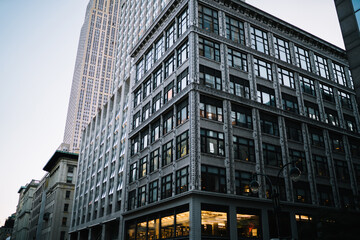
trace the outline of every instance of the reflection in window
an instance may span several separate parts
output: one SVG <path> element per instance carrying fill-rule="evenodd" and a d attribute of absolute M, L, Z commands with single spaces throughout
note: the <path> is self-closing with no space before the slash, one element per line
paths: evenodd
<path fill-rule="evenodd" d="M 235 136 L 233 136 L 233 142 L 234 154 L 234 158 L 237 159 L 245 161 L 255 162 L 255 155 L 254 142 L 253 140 Z"/>
<path fill-rule="evenodd" d="M 228 235 L 227 212 L 219 212 L 203 210 L 201 212 L 201 231 L 203 236 L 212 236 L 225 237 Z"/>
<path fill-rule="evenodd" d="M 169 215 L 171 216 L 162 217 L 161 220 L 161 237 L 162 239 L 174 237 L 174 215 Z"/>
<path fill-rule="evenodd" d="M 162 166 L 164 166 L 170 164 L 172 161 L 172 140 L 170 141 L 164 145 L 163 146 L 163 151 L 162 162 Z"/>
<path fill-rule="evenodd" d="M 244 23 L 233 18 L 226 16 L 226 34 L 227 38 L 238 43 L 245 45 L 245 38 L 244 27 Z"/>
<path fill-rule="evenodd" d="M 337 112 L 333 110 L 326 108 L 325 109 L 325 122 L 334 126 L 339 126 L 339 121 Z"/>
<path fill-rule="evenodd" d="M 148 223 L 148 239 L 150 240 L 159 239 L 159 221 L 160 223 L 159 219 L 155 219 L 153 220 L 149 220 Z"/>
<path fill-rule="evenodd" d="M 350 109 L 352 109 L 352 104 L 350 95 L 344 92 L 340 91 L 338 91 L 339 96 L 342 107 Z"/>
<path fill-rule="evenodd" d="M 198 14 L 199 18 L 199 27 L 207 31 L 211 32 L 218 33 L 219 28 L 218 23 L 218 12 L 216 11 L 201 5 L 199 5 L 199 10 Z"/>
<path fill-rule="evenodd" d="M 269 54 L 269 47 L 268 42 L 267 33 L 261 30 L 251 27 L 251 47 L 256 50 L 266 54 Z"/>
<path fill-rule="evenodd" d="M 199 40 L 199 55 L 205 57 L 219 62 L 220 60 L 220 46 L 219 44 L 200 37 Z"/>
<path fill-rule="evenodd" d="M 187 131 L 178 136 L 177 136 L 176 140 L 177 144 L 176 149 L 176 159 L 182 158 L 182 157 L 186 156 L 189 152 L 189 140 L 188 131 Z"/>
<path fill-rule="evenodd" d="M 247 128 L 252 129 L 252 114 L 251 109 L 249 109 L 233 104 L 231 106 L 232 113 L 231 111 L 232 125 L 236 125 L 238 126 Z"/>
<path fill-rule="evenodd" d="M 290 52 L 289 43 L 286 41 L 274 36 L 275 55 L 275 57 L 279 59 L 288 63 L 291 63 Z"/>
<path fill-rule="evenodd" d="M 237 220 L 237 231 L 238 239 L 260 239 L 261 237 L 260 233 L 261 229 L 260 223 L 260 219 L 259 215 L 249 214 L 244 214 L 238 213 L 236 214 Z"/>
<path fill-rule="evenodd" d="M 262 133 L 270 134 L 272 135 L 279 136 L 279 132 L 278 121 L 277 117 L 271 115 L 267 115 L 262 113 L 260 115 L 260 121 L 261 129 Z"/>
<path fill-rule="evenodd" d="M 221 76 L 221 72 L 217 70 L 200 65 L 200 74 L 199 76 L 201 83 L 208 87 L 214 88 L 218 90 L 220 90 L 222 89 Z"/>
<path fill-rule="evenodd" d="M 303 92 L 311 95 L 316 96 L 315 87 L 314 81 L 305 77 L 304 77 L 300 75 L 299 74 L 300 84 Z"/>
<path fill-rule="evenodd" d="M 206 153 L 222 156 L 224 156 L 225 152 L 224 151 L 224 134 L 222 133 L 209 130 L 205 129 L 201 129 L 201 152 Z"/>
<path fill-rule="evenodd" d="M 282 85 L 289 87 L 293 89 L 295 89 L 294 77 L 294 73 L 285 69 L 279 67 L 278 70 L 278 76 L 280 81 Z"/>
<path fill-rule="evenodd" d="M 344 86 L 347 86 L 345 75 L 345 70 L 343 66 L 336 63 L 333 63 L 333 68 L 335 81 L 340 84 Z"/>
<path fill-rule="evenodd" d="M 319 121 L 320 119 L 320 114 L 318 108 L 318 106 L 312 103 L 308 102 L 305 101 L 304 104 L 304 108 L 306 116 L 312 119 Z"/>
<path fill-rule="evenodd" d="M 185 100 L 181 102 L 176 106 L 177 112 L 176 121 L 178 126 L 184 123 L 189 117 L 188 103 L 188 99 Z"/>
<path fill-rule="evenodd" d="M 329 78 L 329 71 L 326 59 L 317 55 L 314 55 L 315 61 L 316 70 L 317 74 L 321 76 L 322 77 L 330 79 Z"/>
<path fill-rule="evenodd" d="M 257 85 L 257 100 L 258 102 L 266 105 L 275 107 L 276 105 L 275 98 L 275 94 L 274 90 L 260 85 Z"/>
<path fill-rule="evenodd" d="M 176 236 L 174 237 L 188 236 L 190 231 L 190 222 L 189 213 L 188 211 L 186 212 L 176 214 Z"/>
<path fill-rule="evenodd" d="M 310 62 L 309 52 L 301 47 L 295 46 L 295 55 L 297 62 L 297 66 L 305 70 L 310 71 L 311 71 Z"/>
<path fill-rule="evenodd" d="M 188 55 L 189 49 L 188 41 L 187 40 L 184 44 L 177 49 L 177 65 L 178 67 L 188 59 Z"/>
<path fill-rule="evenodd" d="M 180 36 L 185 33 L 189 25 L 189 11 L 187 7 L 179 16 L 178 19 L 178 36 Z"/>
<path fill-rule="evenodd" d="M 245 98 L 250 99 L 250 92 L 249 81 L 246 80 L 241 78 L 236 77 L 232 75 L 230 75 L 230 91 L 231 93 L 236 95 L 237 96 Z"/>
<path fill-rule="evenodd" d="M 254 58 L 254 65 L 255 75 L 259 77 L 261 77 L 266 79 L 272 81 L 272 77 L 271 64 L 267 62 Z"/>
<path fill-rule="evenodd" d="M 331 102 L 335 102 L 333 90 L 333 88 L 326 85 L 320 83 L 319 86 L 320 84 L 320 89 L 322 96 L 323 100 L 329 101 Z"/>
<path fill-rule="evenodd" d="M 201 95 L 200 98 L 200 117 L 218 121 L 222 122 L 223 120 L 223 111 L 222 106 L 223 104 L 221 100 L 219 100 L 211 98 Z"/>
<path fill-rule="evenodd" d="M 244 53 L 239 52 L 234 50 L 230 48 L 228 50 L 228 65 L 232 67 L 237 68 L 244 71 L 247 71 L 247 55 Z"/>
<path fill-rule="evenodd" d="M 189 79 L 188 68 L 187 69 L 183 71 L 180 75 L 177 76 L 177 91 L 178 93 L 184 89 L 188 84 Z"/>
<path fill-rule="evenodd" d="M 310 139 L 311 141 L 311 145 L 319 147 L 324 147 L 324 141 L 323 132 L 321 130 L 313 129 L 309 128 Z"/>

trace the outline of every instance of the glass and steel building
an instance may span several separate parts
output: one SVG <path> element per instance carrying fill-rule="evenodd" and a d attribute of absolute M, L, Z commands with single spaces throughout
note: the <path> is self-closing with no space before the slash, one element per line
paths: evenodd
<path fill-rule="evenodd" d="M 252 6 L 241 1 L 184 0 L 169 1 L 130 48 L 124 35 L 129 36 L 132 21 L 141 21 L 141 18 L 125 19 L 139 8 L 126 1 L 119 17 L 127 20 L 121 24 L 113 95 L 84 131 L 79 155 L 78 176 L 70 231 L 72 239 L 100 238 L 105 239 L 269 239 L 277 236 L 273 208 L 264 174 L 273 182 L 277 183 L 282 211 L 279 217 L 281 238 L 310 239 L 328 234 L 340 234 L 343 229 L 337 229 L 337 213 L 352 217 L 359 213 L 358 200 L 360 177 L 360 119 L 345 51 Z M 289 177 L 290 165 L 276 178 L 282 166 L 294 160 L 302 173 L 298 182 L 292 182 Z M 250 191 L 249 184 L 255 178 L 262 183 L 259 191 L 256 195 Z M 128 57 L 119 58 L 126 49 Z"/>

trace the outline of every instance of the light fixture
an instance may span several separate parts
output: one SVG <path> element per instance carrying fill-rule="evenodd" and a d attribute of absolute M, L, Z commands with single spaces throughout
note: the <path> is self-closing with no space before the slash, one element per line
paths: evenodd
<path fill-rule="evenodd" d="M 255 181 L 257 180 L 252 180 L 250 183 L 249 187 L 250 187 L 251 192 L 256 194 L 257 193 L 258 193 L 260 186 L 259 182 Z"/>
<path fill-rule="evenodd" d="M 290 169 L 290 179 L 295 182 L 298 180 L 299 180 L 300 176 L 301 176 L 301 172 L 299 168 L 295 167 L 294 167 Z"/>

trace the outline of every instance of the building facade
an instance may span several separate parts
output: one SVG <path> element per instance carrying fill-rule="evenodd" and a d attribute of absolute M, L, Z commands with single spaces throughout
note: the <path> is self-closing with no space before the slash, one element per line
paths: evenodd
<path fill-rule="evenodd" d="M 241 1 L 182 0 L 169 2 L 135 45 L 130 53 L 132 58 L 130 77 L 121 78 L 109 101 L 84 131 L 79 158 L 79 166 L 70 233 L 72 239 L 102 238 L 111 239 L 269 239 L 277 236 L 272 203 L 265 175 L 278 186 L 282 209 L 279 219 L 281 236 L 296 239 L 311 239 L 346 233 L 338 229 L 342 223 L 338 218 L 338 213 L 351 217 L 358 216 L 358 199 L 360 178 L 359 113 L 345 51 Z M 302 173 L 299 182 L 292 182 L 289 177 L 290 165 L 277 176 L 280 168 L 294 160 Z M 249 183 L 255 178 L 262 183 L 258 194 L 250 192 Z M 127 76 L 117 64 L 116 76 Z M 119 40 L 119 50 L 123 46 Z"/>
<path fill-rule="evenodd" d="M 354 85 L 357 96 L 357 101 L 360 105 L 360 60 L 359 56 L 360 52 L 360 0 L 334 0 L 341 28 L 345 46 L 350 67 L 354 81 Z"/>
<path fill-rule="evenodd" d="M 118 15 L 120 7 L 120 0 L 106 0 L 104 1 L 90 0 L 87 7 L 84 23 L 81 30 L 70 96 L 66 123 L 64 137 L 64 142 L 70 145 L 70 151 L 74 152 L 78 152 L 81 140 L 81 132 L 92 118 L 108 99 L 111 95 L 111 90 L 113 82 L 113 71 L 115 67 L 116 49 L 116 42 L 118 34 L 119 20 Z"/>
<path fill-rule="evenodd" d="M 44 167 L 44 169 L 47 173 L 40 182 L 35 192 L 34 197 L 31 214 L 30 225 L 30 231 L 29 238 L 21 238 L 24 239 L 31 239 L 44 240 L 48 239 L 59 240 L 64 240 L 69 239 L 68 233 L 73 202 L 76 176 L 78 155 L 73 153 L 61 151 L 57 150 Z"/>
<path fill-rule="evenodd" d="M 22 240 L 24 239 L 28 239 L 29 232 L 30 226 L 30 218 L 33 200 L 33 196 L 35 191 L 39 184 L 39 180 L 33 180 L 25 186 L 23 186 L 19 189 L 18 194 L 19 192 L 19 201 L 17 207 L 16 214 L 12 236 L 12 239 L 18 239 Z"/>

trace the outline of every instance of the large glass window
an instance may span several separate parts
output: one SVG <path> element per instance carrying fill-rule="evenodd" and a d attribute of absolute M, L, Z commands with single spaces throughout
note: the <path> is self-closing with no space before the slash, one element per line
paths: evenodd
<path fill-rule="evenodd" d="M 309 183 L 303 182 L 293 182 L 294 198 L 295 202 L 306 203 L 311 203 L 311 195 L 310 190 Z"/>
<path fill-rule="evenodd" d="M 260 121 L 261 129 L 262 133 L 269 134 L 277 136 L 279 136 L 279 131 L 278 120 L 276 116 L 269 115 L 262 113 L 260 113 Z"/>
<path fill-rule="evenodd" d="M 351 156 L 355 158 L 360 158 L 360 145 L 358 144 L 358 140 L 351 138 L 349 138 L 349 142 L 350 148 Z M 360 175 L 359 176 L 360 178 Z"/>
<path fill-rule="evenodd" d="M 346 161 L 338 160 L 334 160 L 335 174 L 336 172 L 336 179 L 340 182 L 349 182 L 350 178 L 349 174 L 348 165 Z"/>
<path fill-rule="evenodd" d="M 185 100 L 184 100 L 180 103 L 177 106 L 177 118 L 176 123 L 177 121 L 177 126 L 178 126 L 184 123 L 189 117 L 188 103 L 188 99 L 187 99 Z"/>
<path fill-rule="evenodd" d="M 333 67 L 335 82 L 339 83 L 340 85 L 347 86 L 345 74 L 345 70 L 343 66 L 333 62 Z"/>
<path fill-rule="evenodd" d="M 295 55 L 297 62 L 297 66 L 305 70 L 310 71 L 311 71 L 311 69 L 309 53 L 308 51 L 300 47 L 296 46 L 295 47 Z"/>
<path fill-rule="evenodd" d="M 304 77 L 300 75 L 299 74 L 300 83 L 303 93 L 306 93 L 312 95 L 312 96 L 316 96 L 315 87 L 314 81 L 305 77 Z"/>
<path fill-rule="evenodd" d="M 168 112 L 164 115 L 163 120 L 163 133 L 164 135 L 171 131 L 173 128 L 173 112 L 172 110 Z"/>
<path fill-rule="evenodd" d="M 230 48 L 228 50 L 228 65 L 235 68 L 245 71 L 248 71 L 247 66 L 247 55 L 244 53 L 236 51 Z"/>
<path fill-rule="evenodd" d="M 157 149 L 150 153 L 150 161 L 149 172 L 151 173 L 158 169 L 159 165 L 159 148 L 157 148 Z"/>
<path fill-rule="evenodd" d="M 178 17 L 178 36 L 180 36 L 185 33 L 189 25 L 189 11 L 187 7 Z"/>
<path fill-rule="evenodd" d="M 176 172 L 176 194 L 177 194 L 188 191 L 188 177 L 189 173 L 188 171 L 188 167 L 186 167 L 181 169 L 177 171 Z"/>
<path fill-rule="evenodd" d="M 151 48 L 145 55 L 145 72 L 147 72 L 152 67 L 153 63 L 153 51 Z"/>
<path fill-rule="evenodd" d="M 273 89 L 268 88 L 261 85 L 257 85 L 257 101 L 261 103 L 266 105 L 275 107 L 276 106 L 275 97 L 275 93 Z"/>
<path fill-rule="evenodd" d="M 223 111 L 222 107 L 223 104 L 221 100 L 214 99 L 206 96 L 201 95 L 200 98 L 200 117 L 210 119 L 210 120 L 223 121 Z"/>
<path fill-rule="evenodd" d="M 140 80 L 144 74 L 144 61 L 142 58 L 136 65 L 136 82 Z"/>
<path fill-rule="evenodd" d="M 327 161 L 326 157 L 321 156 L 317 155 L 314 155 L 312 156 L 315 167 L 316 176 L 323 177 L 329 177 L 329 173 Z"/>
<path fill-rule="evenodd" d="M 226 178 L 225 169 L 206 165 L 202 165 L 201 168 L 201 186 L 202 190 L 207 191 L 215 192 L 226 193 Z"/>
<path fill-rule="evenodd" d="M 161 92 L 157 94 L 152 100 L 152 112 L 154 113 L 160 109 L 161 105 Z"/>
<path fill-rule="evenodd" d="M 171 81 L 164 89 L 164 104 L 171 100 L 173 98 L 174 94 L 174 81 Z"/>
<path fill-rule="evenodd" d="M 256 76 L 264 78 L 268 80 L 272 81 L 272 77 L 271 64 L 267 62 L 254 58 L 254 64 L 255 74 Z"/>
<path fill-rule="evenodd" d="M 217 70 L 200 65 L 200 79 L 201 83 L 208 87 L 209 87 L 220 90 L 222 89 L 221 72 Z"/>
<path fill-rule="evenodd" d="M 255 162 L 255 153 L 254 142 L 253 140 L 240 137 L 236 136 L 233 136 L 233 141 L 234 159 L 244 160 L 243 161 Z"/>
<path fill-rule="evenodd" d="M 310 139 L 311 141 L 311 145 L 319 147 L 324 147 L 324 141 L 323 132 L 319 129 L 317 129 L 309 128 Z"/>
<path fill-rule="evenodd" d="M 147 172 L 147 163 L 148 157 L 146 156 L 140 159 L 139 170 L 139 178 L 141 178 L 145 176 L 146 176 Z"/>
<path fill-rule="evenodd" d="M 140 111 L 138 111 L 138 112 L 134 114 L 133 119 L 133 129 L 137 128 L 139 126 L 140 122 Z"/>
<path fill-rule="evenodd" d="M 147 120 L 150 116 L 150 102 L 149 102 L 143 107 L 142 112 L 142 121 L 143 121 Z"/>
<path fill-rule="evenodd" d="M 158 180 L 156 180 L 150 183 L 149 184 L 149 203 L 152 203 L 157 201 L 158 199 Z"/>
<path fill-rule="evenodd" d="M 161 219 L 161 228 L 160 226 L 161 232 L 161 239 L 166 239 L 174 237 L 174 215 L 170 215 L 166 214 Z"/>
<path fill-rule="evenodd" d="M 335 133 L 330 133 L 330 140 L 333 153 L 334 152 L 344 153 L 344 145 L 342 135 L 334 134 Z"/>
<path fill-rule="evenodd" d="M 289 94 L 282 93 L 282 102 L 283 108 L 284 110 L 298 114 L 299 114 L 299 109 L 297 99 L 295 96 L 287 95 Z"/>
<path fill-rule="evenodd" d="M 134 137 L 131 140 L 131 156 L 132 156 L 138 152 L 139 150 L 140 144 L 139 140 L 139 136 L 138 135 Z"/>
<path fill-rule="evenodd" d="M 257 197 L 258 195 L 251 192 L 250 187 L 250 183 L 253 179 L 252 174 L 248 172 L 236 171 L 235 172 L 235 176 L 236 194 L 238 195 L 249 196 L 253 197 Z"/>
<path fill-rule="evenodd" d="M 143 84 L 143 99 L 144 99 L 150 94 L 151 90 L 151 79 L 147 79 Z"/>
<path fill-rule="evenodd" d="M 165 62 L 165 78 L 169 77 L 174 71 L 175 69 L 175 56 L 173 55 L 169 57 Z"/>
<path fill-rule="evenodd" d="M 298 167 L 302 173 L 303 173 L 307 172 L 307 166 L 305 156 L 305 152 L 291 149 L 289 149 L 289 156 L 291 161 L 296 161 L 296 167 Z"/>
<path fill-rule="evenodd" d="M 161 83 L 162 81 L 162 68 L 159 68 L 159 69 L 155 71 L 154 75 L 153 84 L 153 89 L 157 88 Z"/>
<path fill-rule="evenodd" d="M 340 91 L 338 91 L 340 100 L 342 107 L 350 109 L 352 109 L 352 104 L 350 95 L 344 92 Z"/>
<path fill-rule="evenodd" d="M 176 214 L 176 237 L 187 236 L 189 235 L 190 231 L 190 218 L 189 211 L 185 212 L 184 212 Z"/>
<path fill-rule="evenodd" d="M 199 55 L 216 61 L 220 61 L 220 46 L 219 44 L 200 37 L 199 38 Z"/>
<path fill-rule="evenodd" d="M 237 96 L 245 98 L 250 99 L 250 92 L 249 81 L 246 80 L 241 78 L 236 77 L 232 75 L 230 75 L 230 91 L 231 93 L 236 95 Z"/>
<path fill-rule="evenodd" d="M 162 161 L 162 166 L 165 166 L 171 163 L 172 161 L 173 150 L 172 149 L 173 144 L 172 140 L 170 141 L 164 145 L 163 144 L 162 150 L 163 148 Z"/>
<path fill-rule="evenodd" d="M 318 108 L 318 106 L 312 103 L 305 101 L 304 104 L 304 108 L 306 116 L 312 119 L 319 121 L 320 119 L 320 114 Z"/>
<path fill-rule="evenodd" d="M 252 27 L 251 28 L 251 47 L 256 50 L 262 52 L 266 54 L 269 54 L 269 47 L 267 34 L 266 32 L 256 28 Z"/>
<path fill-rule="evenodd" d="M 274 166 L 279 167 L 283 166 L 282 165 L 282 162 L 281 149 L 279 146 L 271 145 L 273 144 L 263 143 L 263 155 L 265 163 L 265 164 Z"/>
<path fill-rule="evenodd" d="M 182 63 L 183 63 L 188 59 L 189 47 L 188 41 L 187 41 L 181 45 L 177 50 L 177 65 L 178 67 L 182 65 Z"/>
<path fill-rule="evenodd" d="M 166 49 L 170 48 L 173 44 L 175 41 L 175 24 L 173 23 L 166 31 L 165 33 L 166 39 L 165 45 Z"/>
<path fill-rule="evenodd" d="M 223 237 L 227 237 L 229 229 L 228 228 L 228 219 L 227 212 L 224 208 L 224 211 L 220 211 L 219 209 L 215 210 L 215 207 L 214 209 L 206 210 L 202 209 L 201 212 L 201 230 L 202 236 Z"/>
<path fill-rule="evenodd" d="M 321 76 L 322 77 L 330 79 L 329 78 L 329 71 L 326 59 L 315 54 L 314 56 L 315 60 L 315 63 L 317 74 Z"/>
<path fill-rule="evenodd" d="M 231 106 L 232 110 L 231 114 L 232 120 L 232 124 L 235 125 L 247 128 L 252 129 L 252 116 L 251 109 L 249 109 L 233 104 Z"/>
<path fill-rule="evenodd" d="M 333 90 L 333 88 L 326 85 L 320 83 L 319 86 L 320 84 L 320 89 L 323 100 L 329 101 L 331 102 L 335 102 Z"/>
<path fill-rule="evenodd" d="M 177 76 L 177 91 L 178 93 L 184 89 L 188 84 L 189 83 L 189 79 L 188 68 L 186 68 L 181 74 Z"/>
<path fill-rule="evenodd" d="M 172 174 L 170 174 L 161 178 L 162 183 L 161 188 L 161 199 L 164 199 L 172 196 Z"/>
<path fill-rule="evenodd" d="M 332 190 L 330 186 L 321 185 L 317 185 L 318 194 L 318 200 L 320 205 L 325 206 L 333 206 L 333 197 Z"/>
<path fill-rule="evenodd" d="M 303 142 L 302 131 L 301 127 L 301 123 L 294 122 L 286 120 L 286 127 L 287 139 L 290 140 L 301 142 Z"/>
<path fill-rule="evenodd" d="M 325 122 L 334 126 L 339 126 L 339 121 L 337 112 L 333 110 L 326 108 L 325 109 Z"/>
<path fill-rule="evenodd" d="M 138 104 L 139 106 L 139 104 L 141 100 L 141 88 L 140 88 L 134 91 L 134 109 Z"/>
<path fill-rule="evenodd" d="M 135 209 L 136 199 L 136 190 L 131 191 L 129 192 L 128 201 L 128 210 L 130 210 Z"/>
<path fill-rule="evenodd" d="M 216 33 L 218 34 L 219 27 L 218 24 L 218 12 L 207 7 L 200 5 L 199 6 L 199 13 L 198 11 L 199 17 L 199 27 L 207 31 Z"/>
<path fill-rule="evenodd" d="M 255 212 L 248 212 L 249 210 L 245 209 L 247 210 L 238 210 L 236 215 L 237 221 L 237 231 L 238 239 L 261 239 L 261 225 L 260 214 Z"/>
<path fill-rule="evenodd" d="M 160 120 L 158 120 L 154 122 L 151 125 L 151 141 L 152 143 L 156 141 L 160 138 Z"/>
<path fill-rule="evenodd" d="M 290 52 L 289 43 L 286 41 L 279 38 L 275 36 L 274 37 L 275 57 L 278 59 L 279 59 L 288 63 L 291 63 Z"/>
<path fill-rule="evenodd" d="M 129 183 L 130 183 L 134 182 L 137 178 L 137 162 L 136 162 L 132 164 L 130 166 Z"/>
<path fill-rule="evenodd" d="M 155 61 L 161 58 L 161 57 L 163 53 L 163 38 L 162 36 L 159 40 L 158 39 L 156 43 L 155 41 Z"/>
<path fill-rule="evenodd" d="M 295 89 L 294 77 L 294 73 L 285 69 L 279 67 L 278 70 L 278 76 L 280 81 L 282 85 L 289 87 L 293 89 Z"/>
<path fill-rule="evenodd" d="M 222 133 L 209 130 L 205 129 L 201 129 L 201 152 L 206 153 L 217 155 L 224 156 L 225 152 L 224 151 L 224 134 Z"/>
<path fill-rule="evenodd" d="M 189 153 L 189 136 L 188 131 L 187 131 L 178 136 L 177 135 L 176 142 L 176 159 L 178 159 L 185 156 Z"/>
<path fill-rule="evenodd" d="M 245 38 L 244 27 L 244 23 L 228 16 L 226 16 L 226 32 L 227 38 L 238 43 L 245 45 Z"/>
<path fill-rule="evenodd" d="M 138 188 L 138 205 L 137 205 L 138 207 L 143 206 L 145 205 L 146 201 L 146 186 L 141 186 L 143 187 Z M 137 237 L 137 239 L 145 239 L 142 237 L 146 237 L 142 235 L 141 237 Z M 145 226 L 144 229 L 145 227 L 144 231 L 145 229 L 144 233 L 146 230 L 146 224 L 145 222 Z M 141 231 L 138 231 L 138 235 L 140 232 Z"/>
<path fill-rule="evenodd" d="M 346 129 L 350 131 L 357 132 L 357 129 L 355 119 L 354 117 L 347 115 L 344 114 L 344 120 Z"/>

